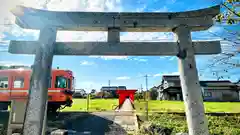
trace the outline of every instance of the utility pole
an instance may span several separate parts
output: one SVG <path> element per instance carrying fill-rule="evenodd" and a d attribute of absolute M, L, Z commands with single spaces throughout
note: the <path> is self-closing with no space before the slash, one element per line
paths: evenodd
<path fill-rule="evenodd" d="M 146 115 L 146 119 L 148 122 L 148 75 L 145 76 L 146 80 L 146 88 L 145 101 L 145 107 Z"/>
<path fill-rule="evenodd" d="M 108 81 L 109 89 L 110 92 L 110 83 L 111 83 L 109 79 Z"/>

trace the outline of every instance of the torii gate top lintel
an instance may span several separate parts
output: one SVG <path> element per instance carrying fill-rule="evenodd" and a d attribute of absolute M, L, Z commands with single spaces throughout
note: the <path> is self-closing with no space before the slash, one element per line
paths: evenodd
<path fill-rule="evenodd" d="M 151 31 L 160 32 L 165 32 L 172 31 L 172 29 L 182 24 L 186 24 L 192 31 L 205 30 L 212 26 L 213 24 L 212 18 L 217 15 L 220 11 L 220 6 L 218 5 L 207 8 L 191 11 L 179 12 L 175 12 L 153 13 L 115 12 L 72 12 L 50 11 L 37 9 L 20 6 L 16 7 L 12 12 L 16 17 L 16 24 L 23 28 L 30 29 L 41 29 L 47 26 L 51 26 L 55 27 L 60 30 L 88 31 L 108 31 L 108 28 L 112 27 L 116 27 L 120 28 L 120 31 L 137 32 L 153 32 Z"/>
<path fill-rule="evenodd" d="M 30 29 L 39 29 L 40 31 L 44 31 L 43 29 L 50 26 L 57 30 L 89 31 L 108 31 L 108 42 L 54 42 L 55 47 L 54 51 L 54 55 L 132 55 L 137 56 L 162 55 L 176 56 L 179 52 L 177 42 L 120 42 L 120 38 L 119 34 L 121 31 L 136 32 L 158 32 L 173 31 L 182 25 L 186 25 L 189 31 L 202 30 L 207 29 L 213 25 L 212 18 L 219 13 L 220 6 L 218 5 L 209 8 L 196 10 L 194 11 L 166 13 L 128 13 L 124 12 L 120 13 L 114 12 L 62 12 L 41 10 L 19 6 L 12 11 L 16 18 L 16 24 L 23 28 Z M 30 41 L 10 41 L 9 53 L 22 54 L 35 54 L 40 42 Z M 195 54 L 199 55 L 217 54 L 221 52 L 220 43 L 219 41 L 211 41 L 197 42 L 193 42 Z"/>

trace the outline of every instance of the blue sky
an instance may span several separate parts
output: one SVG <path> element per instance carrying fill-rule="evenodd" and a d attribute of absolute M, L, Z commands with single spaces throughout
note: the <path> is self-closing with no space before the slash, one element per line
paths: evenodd
<path fill-rule="evenodd" d="M 149 88 L 160 83 L 162 74 L 178 74 L 178 63 L 176 57 L 162 57 L 158 56 L 142 57 L 112 56 L 108 57 L 104 56 L 54 56 L 53 68 L 59 67 L 63 69 L 69 69 L 73 71 L 76 78 L 76 87 L 88 89 L 94 88 L 98 90 L 102 85 L 108 85 L 108 80 L 111 80 L 111 85 L 125 85 L 129 88 L 138 89 L 142 84 L 145 89 L 145 79 L 143 76 L 147 74 L 149 75 Z M 32 0 L 19 0 L 19 3 L 14 0 L 4 0 L 3 4 L 1 4 L 0 9 L 3 10 L 0 14 L 0 18 L 1 24 L 8 23 L 14 24 L 14 17 L 7 11 L 16 4 L 22 4 L 30 7 L 60 11 L 58 10 L 71 11 L 101 11 L 142 12 L 172 12 L 192 10 L 209 7 L 215 5 L 221 1 L 217 0 L 147 0 L 94 0 L 51 0 L 46 7 L 44 5 L 44 1 Z M 23 64 L 32 65 L 35 56 L 29 55 L 24 55 L 8 54 L 7 49 L 9 40 L 37 40 L 39 32 L 31 30 L 24 30 L 15 25 L 8 26 L 0 26 L 0 64 Z M 219 75 L 223 75 L 227 79 L 234 81 L 238 80 L 239 69 L 235 68 L 231 69 L 228 73 L 222 71 L 228 67 L 222 64 L 216 64 L 216 67 L 210 68 L 207 66 L 212 63 L 215 56 L 196 56 L 197 64 L 199 71 L 200 80 L 212 79 L 216 79 L 216 76 L 212 75 L 212 71 L 217 71 Z M 227 33 L 226 29 L 233 31 L 239 31 L 240 29 L 238 26 L 231 26 L 215 24 L 214 26 L 207 31 L 197 32 L 192 32 L 192 40 L 222 40 L 222 38 L 226 37 L 230 40 L 236 41 L 237 39 Z M 102 41 L 106 40 L 107 36 L 105 32 L 58 32 L 57 41 Z M 169 41 L 173 40 L 173 33 L 121 33 L 121 41 L 151 40 L 158 41 Z M 234 43 L 227 41 L 222 41 L 222 50 L 225 52 L 234 51 L 234 48 L 231 47 Z M 240 57 L 236 56 L 231 61 L 237 61 Z"/>

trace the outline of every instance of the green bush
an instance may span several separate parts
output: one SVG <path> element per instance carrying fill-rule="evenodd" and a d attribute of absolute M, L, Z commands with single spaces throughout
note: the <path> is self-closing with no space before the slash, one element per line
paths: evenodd
<path fill-rule="evenodd" d="M 207 116 L 209 125 L 209 131 L 211 135 L 240 135 L 240 116 Z M 156 113 L 149 117 L 150 123 L 169 129 L 173 129 L 172 134 L 175 134 L 181 132 L 188 132 L 188 130 L 185 116 L 181 116 L 176 114 L 160 114 Z"/>

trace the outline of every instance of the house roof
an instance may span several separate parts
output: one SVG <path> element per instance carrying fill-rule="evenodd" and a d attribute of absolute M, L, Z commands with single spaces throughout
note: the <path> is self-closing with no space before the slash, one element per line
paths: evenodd
<path fill-rule="evenodd" d="M 202 87 L 240 87 L 236 84 L 231 82 L 232 81 L 226 80 L 210 80 L 208 81 L 201 81 L 199 82 Z M 162 77 L 162 81 L 166 81 L 170 83 L 173 83 L 174 85 L 175 86 L 170 86 L 167 88 L 166 89 L 171 88 L 175 87 L 173 88 L 181 87 L 180 78 L 178 75 L 166 75 Z"/>
<path fill-rule="evenodd" d="M 109 86 L 111 87 L 107 86 L 104 86 L 100 89 L 103 90 L 113 90 L 122 89 L 126 89 L 126 86 Z"/>
<path fill-rule="evenodd" d="M 200 85 L 203 86 L 237 86 L 237 85 L 228 80 L 220 80 L 218 81 L 200 81 Z"/>
<path fill-rule="evenodd" d="M 162 80 L 167 80 L 165 81 L 172 80 L 180 80 L 180 77 L 177 75 L 163 75 L 162 78 Z"/>

